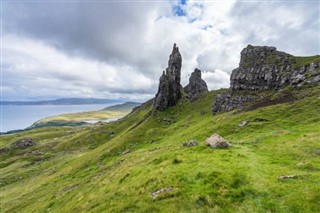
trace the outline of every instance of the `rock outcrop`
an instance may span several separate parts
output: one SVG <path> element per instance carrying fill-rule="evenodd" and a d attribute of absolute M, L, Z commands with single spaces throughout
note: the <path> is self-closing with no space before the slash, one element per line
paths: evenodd
<path fill-rule="evenodd" d="M 306 65 L 299 66 L 294 56 L 283 52 L 277 51 L 275 47 L 259 46 L 253 46 L 249 45 L 241 51 L 241 58 L 239 67 L 233 70 L 230 79 L 232 90 L 276 90 L 288 85 L 297 85 L 301 83 L 316 83 L 318 73 L 315 72 L 315 69 L 320 67 L 320 63 L 313 63 Z M 304 82 L 308 77 L 311 77 L 309 82 Z"/>
<path fill-rule="evenodd" d="M 36 144 L 33 140 L 32 138 L 26 138 L 19 140 L 14 142 L 14 143 L 11 144 L 12 147 L 18 149 L 23 149 L 33 146 L 37 145 Z"/>
<path fill-rule="evenodd" d="M 180 83 L 181 77 L 181 72 L 182 58 L 178 48 L 175 43 L 174 46 L 168 62 L 168 68 L 164 71 L 162 76 L 160 78 L 159 88 L 154 101 L 154 110 L 158 110 L 162 111 L 170 106 L 172 106 L 176 105 L 178 101 L 181 97 L 181 93 L 182 87 Z"/>
<path fill-rule="evenodd" d="M 286 53 L 278 51 L 275 47 L 259 46 L 253 46 L 249 45 L 241 51 L 241 57 L 239 67 L 233 70 L 230 79 L 230 87 L 227 93 L 218 95 L 212 106 L 212 110 L 213 114 L 220 112 L 230 111 L 234 109 L 241 109 L 245 103 L 250 102 L 259 98 L 254 94 L 251 93 L 254 91 L 276 91 L 284 88 L 288 86 L 297 87 L 301 87 L 305 85 L 317 85 L 320 81 L 320 60 L 318 59 L 311 63 L 307 63 L 300 57 L 296 57 Z M 240 93 L 238 92 L 243 92 L 243 91 L 247 93 Z"/>
<path fill-rule="evenodd" d="M 187 94 L 187 98 L 192 101 L 196 99 L 202 94 L 208 92 L 208 88 L 206 83 L 201 77 L 201 70 L 200 70 L 196 68 L 189 78 L 189 83 L 184 89 L 184 90 Z"/>

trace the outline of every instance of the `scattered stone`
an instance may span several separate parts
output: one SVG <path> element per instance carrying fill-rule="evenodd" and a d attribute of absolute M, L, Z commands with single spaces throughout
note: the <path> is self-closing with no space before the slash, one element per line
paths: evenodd
<path fill-rule="evenodd" d="M 201 70 L 200 70 L 196 68 L 192 74 L 191 72 L 191 75 L 189 79 L 189 83 L 184 89 L 184 90 L 187 94 L 187 98 L 192 101 L 196 99 L 202 94 L 208 92 L 208 88 L 206 83 L 201 77 Z"/>
<path fill-rule="evenodd" d="M 278 178 L 280 179 L 289 179 L 296 178 L 296 175 L 283 175 Z"/>
<path fill-rule="evenodd" d="M 186 147 L 197 146 L 198 144 L 198 142 L 194 140 L 191 140 L 187 141 L 183 143 L 182 142 L 182 146 Z"/>
<path fill-rule="evenodd" d="M 1 147 L 3 148 L 0 148 L 0 154 L 9 152 L 9 148 L 5 147 Z"/>
<path fill-rule="evenodd" d="M 102 162 L 99 162 L 98 165 L 98 167 L 102 167 L 106 165 Z"/>
<path fill-rule="evenodd" d="M 165 72 L 163 70 L 163 75 L 160 77 L 158 91 L 154 100 L 154 109 L 152 110 L 157 110 L 162 111 L 170 106 L 173 106 L 177 104 L 179 99 L 181 98 L 181 93 L 182 87 L 180 83 L 181 76 L 181 72 L 182 58 L 178 48 L 175 43 L 174 46 L 168 62 L 168 67 Z"/>
<path fill-rule="evenodd" d="M 296 164 L 298 165 L 296 166 L 304 166 L 309 163 L 305 162 L 300 162 Z"/>
<path fill-rule="evenodd" d="M 207 112 L 203 110 L 201 110 L 200 113 L 200 115 L 205 115 Z"/>
<path fill-rule="evenodd" d="M 26 139 L 22 139 L 15 142 L 11 144 L 12 147 L 18 149 L 24 149 L 31 146 L 35 146 L 36 144 L 33 140 L 32 138 L 24 138 Z"/>
<path fill-rule="evenodd" d="M 223 138 L 217 134 L 212 135 L 210 138 L 205 139 L 208 144 L 209 145 L 214 148 L 227 148 L 232 145 L 231 144 Z"/>
<path fill-rule="evenodd" d="M 150 194 L 152 195 L 150 195 L 152 199 L 156 199 L 158 195 L 164 192 L 169 192 L 174 190 L 174 188 L 168 187 L 164 188 L 163 188 L 156 191 L 152 193 Z"/>
<path fill-rule="evenodd" d="M 163 122 L 164 120 L 166 124 L 169 124 L 174 123 L 174 120 L 169 118 L 163 118 Z"/>
<path fill-rule="evenodd" d="M 314 154 L 317 155 L 319 155 L 320 157 L 320 148 L 318 148 L 314 150 Z"/>
<path fill-rule="evenodd" d="M 152 139 L 148 142 L 151 144 L 155 142 L 157 140 Z"/>
<path fill-rule="evenodd" d="M 248 123 L 248 121 L 241 121 L 243 122 L 239 123 L 239 127 L 243 127 L 247 125 Z"/>
<path fill-rule="evenodd" d="M 64 193 L 68 191 L 70 191 L 75 188 L 79 186 L 81 184 L 74 184 L 74 185 L 63 188 L 60 192 L 60 194 Z"/>
<path fill-rule="evenodd" d="M 38 150 L 33 151 L 31 152 L 32 154 L 37 156 L 44 155 L 44 153 Z"/>
<path fill-rule="evenodd" d="M 129 150 L 126 150 L 121 154 L 125 155 L 130 153 L 132 152 L 128 149 Z"/>

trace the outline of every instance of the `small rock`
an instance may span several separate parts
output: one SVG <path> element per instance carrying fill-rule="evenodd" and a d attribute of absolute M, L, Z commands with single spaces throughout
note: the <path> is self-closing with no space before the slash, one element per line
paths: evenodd
<path fill-rule="evenodd" d="M 200 111 L 200 115 L 205 115 L 206 113 L 206 111 L 202 110 Z"/>
<path fill-rule="evenodd" d="M 44 153 L 38 150 L 32 151 L 32 154 L 35 155 L 39 156 L 44 154 Z"/>
<path fill-rule="evenodd" d="M 81 184 L 75 184 L 70 186 L 69 186 L 62 189 L 59 194 L 66 193 L 64 192 L 70 191 L 79 186 Z"/>
<path fill-rule="evenodd" d="M 155 142 L 155 141 L 156 140 L 152 139 L 148 142 L 151 144 Z"/>
<path fill-rule="evenodd" d="M 187 147 L 195 146 L 198 145 L 198 142 L 194 140 L 191 140 L 187 141 L 183 143 L 182 142 L 182 146 Z"/>
<path fill-rule="evenodd" d="M 210 138 L 205 139 L 208 144 L 209 145 L 214 148 L 227 148 L 232 145 L 231 144 L 223 138 L 217 134 L 212 135 Z"/>
<path fill-rule="evenodd" d="M 242 121 L 239 125 L 239 127 L 242 127 L 247 125 L 248 123 L 248 121 Z"/>
<path fill-rule="evenodd" d="M 280 179 L 289 179 L 296 178 L 296 175 L 283 175 L 278 178 Z"/>
<path fill-rule="evenodd" d="M 174 188 L 168 187 L 164 188 L 163 188 L 156 191 L 152 193 L 150 194 L 152 195 L 150 195 L 152 199 L 156 199 L 158 195 L 164 192 L 168 192 L 174 190 Z"/>
<path fill-rule="evenodd" d="M 125 155 L 130 153 L 131 152 L 128 148 L 128 150 L 126 150 L 121 154 Z"/>
<path fill-rule="evenodd" d="M 98 165 L 98 167 L 102 167 L 106 165 L 102 162 L 99 162 Z"/>
<path fill-rule="evenodd" d="M 0 154 L 5 153 L 9 151 L 9 148 L 5 147 L 1 147 L 3 148 L 0 148 Z"/>

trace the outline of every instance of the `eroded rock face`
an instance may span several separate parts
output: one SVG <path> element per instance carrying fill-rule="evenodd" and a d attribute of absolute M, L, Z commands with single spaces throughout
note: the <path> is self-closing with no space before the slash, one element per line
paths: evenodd
<path fill-rule="evenodd" d="M 320 83 L 320 62 L 315 62 L 305 65 L 300 65 L 295 57 L 286 53 L 278 51 L 275 47 L 261 46 L 253 46 L 249 45 L 241 51 L 241 57 L 239 67 L 233 70 L 230 79 L 230 86 L 229 91 L 225 94 L 218 95 L 212 106 L 212 110 L 213 114 L 220 112 L 230 111 L 234 109 L 241 108 L 246 103 L 257 99 L 259 97 L 252 95 L 241 95 L 237 94 L 237 91 L 244 91 L 249 93 L 253 91 L 273 90 L 276 91 L 281 89 L 287 86 L 298 87 L 305 85 L 315 85 Z"/>
<path fill-rule="evenodd" d="M 184 89 L 184 90 L 188 95 L 188 99 L 192 101 L 196 99 L 202 94 L 208 92 L 208 88 L 206 83 L 201 77 L 201 70 L 200 70 L 196 68 L 189 78 L 189 83 Z"/>
<path fill-rule="evenodd" d="M 315 70 L 320 67 L 320 62 L 302 66 L 298 66 L 295 59 L 292 55 L 283 52 L 277 51 L 275 47 L 261 46 L 253 46 L 249 45 L 241 51 L 241 58 L 239 67 L 233 70 L 230 79 L 231 85 L 230 89 L 235 90 L 276 90 L 288 85 L 296 86 L 301 83 L 317 83 L 313 80 L 320 75 Z M 305 81 L 309 77 L 309 82 Z"/>
<path fill-rule="evenodd" d="M 241 109 L 244 103 L 255 100 L 255 96 L 249 95 L 241 95 L 243 96 L 234 95 L 233 96 L 231 92 L 229 92 L 225 94 L 218 94 L 216 97 L 216 99 L 212 106 L 212 113 L 215 114 L 221 112 L 226 112 L 236 109 L 242 110 Z"/>
<path fill-rule="evenodd" d="M 161 77 L 160 76 L 160 81 L 158 89 L 158 93 L 156 95 L 154 102 L 154 110 L 158 110 L 162 111 L 170 106 L 172 106 L 176 105 L 178 101 L 181 97 L 181 91 L 182 87 L 180 83 L 181 77 L 181 72 L 182 58 L 178 48 L 175 43 L 174 46 L 168 62 L 168 67 Z"/>

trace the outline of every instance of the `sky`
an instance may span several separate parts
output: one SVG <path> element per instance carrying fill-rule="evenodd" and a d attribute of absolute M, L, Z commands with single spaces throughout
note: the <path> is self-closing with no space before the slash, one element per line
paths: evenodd
<path fill-rule="evenodd" d="M 174 42 L 178 46 L 182 56 L 181 85 L 186 86 L 190 75 L 196 67 L 202 70 L 202 75 L 210 90 L 229 87 L 230 74 L 239 64 L 241 50 L 249 44 L 261 46 L 275 46 L 278 50 L 287 52 L 294 55 L 305 56 L 320 54 L 320 4 L 318 0 L 293 1 L 228 1 L 190 1 L 186 0 L 172 1 L 121 0 L 117 1 L 69 1 L 55 0 L 12 1 L 2 0 L 1 5 L 1 88 L 2 100 L 40 100 L 71 97 L 91 98 L 122 99 L 137 101 L 144 101 L 153 97 L 157 93 L 159 78 L 166 67 Z"/>

